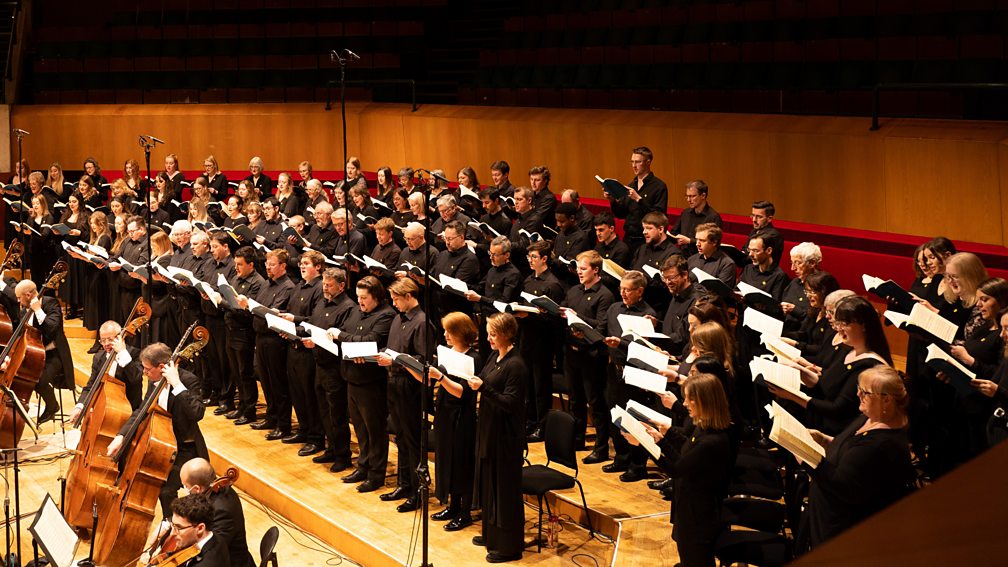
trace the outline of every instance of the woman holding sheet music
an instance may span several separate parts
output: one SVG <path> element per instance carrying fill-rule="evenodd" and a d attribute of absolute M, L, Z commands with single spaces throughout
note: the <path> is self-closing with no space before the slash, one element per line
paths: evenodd
<path fill-rule="evenodd" d="M 177 318 L 174 314 L 177 307 L 175 300 L 171 297 L 169 285 L 155 278 L 151 278 L 151 306 L 152 310 L 151 323 L 151 343 L 160 342 L 168 344 L 177 344 L 181 336 Z M 152 257 L 152 262 L 167 268 L 170 262 L 173 252 L 172 245 L 168 235 L 162 231 L 154 231 L 150 238 Z"/>
<path fill-rule="evenodd" d="M 993 399 L 994 406 L 1003 411 L 1008 410 L 1008 348 L 1004 349 L 999 366 L 995 372 L 982 378 L 978 378 L 971 381 L 971 385 L 983 395 Z M 993 413 L 988 419 L 987 428 L 987 436 L 988 446 L 992 446 L 1005 438 L 1008 434 L 1004 415 L 997 417 Z M 1000 323 L 1000 336 L 1003 345 L 1008 345 L 1008 308 L 1004 308 L 999 311 L 997 318 Z"/>
<path fill-rule="evenodd" d="M 916 473 L 911 464 L 906 431 L 908 395 L 898 372 L 886 365 L 878 365 L 863 372 L 855 382 L 860 415 L 834 437 L 818 431 L 811 431 L 813 438 L 827 450 L 825 457 L 816 468 L 808 467 L 811 481 L 808 507 L 806 511 L 807 539 L 799 536 L 799 540 L 815 547 L 906 495 L 912 488 Z"/>
<path fill-rule="evenodd" d="M 22 228 L 23 237 L 26 242 L 25 255 L 28 259 L 28 266 L 31 278 L 41 290 L 47 276 L 55 263 L 58 255 L 53 245 L 52 230 L 42 225 L 53 225 L 54 219 L 50 212 L 48 200 L 40 193 L 31 198 L 31 208 L 26 222 L 27 226 Z"/>
<path fill-rule="evenodd" d="M 85 298 L 83 302 L 83 323 L 86 329 L 97 331 L 102 323 L 110 318 L 108 272 L 88 262 L 84 271 L 86 284 Z M 112 246 L 112 240 L 107 217 L 103 214 L 93 214 L 89 219 L 90 232 L 88 241 L 90 245 L 100 247 L 109 252 Z"/>
<path fill-rule="evenodd" d="M 661 448 L 661 456 L 656 462 L 673 479 L 672 536 L 677 545 L 681 566 L 714 566 L 714 542 L 722 530 L 721 503 L 727 495 L 730 476 L 738 449 L 738 444 L 731 432 L 731 419 L 728 401 L 723 387 L 718 378 L 710 374 L 695 374 L 686 379 L 683 389 L 683 403 L 692 421 L 685 428 L 643 425 Z M 640 443 L 630 435 L 624 432 L 624 436 L 633 446 Z"/>
<path fill-rule="evenodd" d="M 61 298 L 66 306 L 68 318 L 76 318 L 81 316 L 80 310 L 84 302 L 88 283 L 87 278 L 87 262 L 74 258 L 69 258 L 69 279 L 60 289 Z M 84 208 L 79 195 L 76 192 L 70 195 L 59 223 L 69 226 L 70 230 L 66 235 L 62 237 L 67 244 L 74 245 L 81 241 L 87 241 L 89 237 L 89 216 Z M 54 238 L 60 238 L 55 233 Z"/>
<path fill-rule="evenodd" d="M 811 399 L 807 400 L 781 389 L 768 384 L 769 391 L 777 397 L 793 401 L 806 409 L 807 424 L 828 434 L 835 434 L 843 430 L 857 414 L 858 408 L 857 387 L 858 376 L 867 369 L 882 364 L 893 365 L 888 343 L 884 335 L 878 314 L 868 300 L 860 296 L 853 295 L 842 300 L 837 305 L 834 317 L 838 332 L 844 342 L 851 349 L 844 358 L 838 359 L 820 371 L 799 365 L 803 383 L 811 389 Z"/>

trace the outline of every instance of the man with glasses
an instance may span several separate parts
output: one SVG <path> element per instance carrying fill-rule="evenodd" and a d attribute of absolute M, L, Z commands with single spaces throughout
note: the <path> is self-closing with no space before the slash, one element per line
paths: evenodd
<path fill-rule="evenodd" d="M 183 464 L 179 474 L 183 487 L 189 495 L 198 495 L 206 498 L 211 507 L 211 520 L 205 527 L 213 532 L 213 539 L 220 539 L 227 550 L 230 567 L 253 567 L 255 563 L 248 549 L 245 526 L 245 519 L 239 494 L 230 485 L 214 491 L 211 486 L 218 477 L 210 462 L 202 458 L 195 458 Z M 191 523 L 192 518 L 181 518 Z"/>
<path fill-rule="evenodd" d="M 160 491 L 160 502 L 163 510 L 167 510 L 182 484 L 179 474 L 182 464 L 196 457 L 210 458 L 198 422 L 204 417 L 205 407 L 200 398 L 200 380 L 195 374 L 179 367 L 171 360 L 172 349 L 163 343 L 153 343 L 142 350 L 139 357 L 144 373 L 149 382 L 146 396 L 159 392 L 156 403 L 171 415 L 172 427 L 177 446 L 176 458 Z M 123 448 L 124 434 L 134 428 L 137 422 L 147 416 L 138 409 L 129 418 L 109 445 L 107 451 L 108 457 L 117 458 Z M 158 388 L 162 381 L 166 382 L 163 388 Z"/>
<path fill-rule="evenodd" d="M 507 303 L 517 300 L 521 290 L 521 275 L 517 268 L 511 263 L 511 243 L 506 236 L 498 236 L 491 241 L 489 252 L 491 266 L 481 284 L 477 287 L 482 290 L 482 295 L 471 289 L 465 296 L 470 302 L 481 302 L 486 305 L 491 305 L 495 300 Z"/>
<path fill-rule="evenodd" d="M 127 220 L 127 233 L 129 237 L 121 246 L 120 255 L 125 261 L 135 266 L 145 265 L 149 259 L 146 224 L 142 217 L 134 215 Z M 112 261 L 109 265 L 110 270 L 117 273 L 117 281 L 119 288 L 119 312 L 115 314 L 117 320 L 124 321 L 129 315 L 135 302 L 141 295 L 141 280 L 131 276 L 125 271 L 121 271 L 121 265 Z"/>
<path fill-rule="evenodd" d="M 256 241 L 261 244 L 271 247 L 275 247 L 281 240 L 282 227 L 279 219 L 280 209 L 279 201 L 274 197 L 267 197 L 261 204 L 263 219 L 253 230 L 256 235 Z"/>
<path fill-rule="evenodd" d="M 518 313 L 520 354 L 532 375 L 528 391 L 527 418 L 528 442 L 539 442 L 543 440 L 543 426 L 546 414 L 552 408 L 552 395 L 553 355 L 556 350 L 557 337 L 562 336 L 561 319 L 543 314 L 524 314 Z M 523 281 L 523 291 L 532 295 L 548 298 L 559 305 L 564 297 L 563 287 L 549 268 L 551 246 L 549 241 L 538 241 L 528 246 L 527 261 L 533 271 Z"/>
<path fill-rule="evenodd" d="M 124 339 L 120 335 L 122 328 L 117 322 L 110 320 L 101 325 L 99 331 L 99 341 L 102 349 L 93 355 L 91 374 L 87 383 L 78 397 L 81 402 L 76 404 L 69 417 L 70 422 L 76 420 L 83 408 L 83 401 L 87 399 L 93 389 L 102 378 L 101 371 L 110 358 L 115 360 L 114 366 L 109 368 L 109 372 L 118 380 L 124 383 L 126 396 L 133 410 L 139 407 L 142 400 L 142 368 L 139 362 L 139 349 L 135 347 L 126 345 Z"/>
<path fill-rule="evenodd" d="M 684 255 L 688 257 L 697 252 L 697 244 L 694 239 L 698 227 L 703 224 L 712 223 L 720 228 L 722 224 L 722 220 L 718 212 L 711 207 L 708 202 L 708 196 L 709 188 L 703 180 L 694 180 L 686 184 L 685 195 L 687 206 L 683 211 L 671 232 L 675 237 L 677 245 L 683 250 Z"/>
<path fill-rule="evenodd" d="M 631 161 L 634 177 L 627 185 L 628 195 L 620 199 L 616 199 L 607 193 L 614 217 L 624 219 L 624 240 L 632 251 L 642 245 L 644 241 L 641 222 L 645 215 L 651 212 L 667 213 L 668 203 L 668 190 L 665 182 L 656 177 L 651 170 L 654 153 L 647 147 L 642 146 L 632 149 Z"/>
<path fill-rule="evenodd" d="M 210 529 L 213 518 L 213 510 L 209 501 L 201 495 L 192 494 L 174 500 L 171 504 L 172 517 L 171 528 L 177 539 L 177 550 L 196 545 L 200 553 L 195 557 L 179 565 L 179 567 L 228 567 L 234 565 L 243 565 L 243 563 L 231 563 L 226 543 Z"/>
<path fill-rule="evenodd" d="M 671 295 L 669 306 L 662 321 L 661 332 L 669 336 L 671 346 L 666 350 L 675 355 L 682 352 L 689 341 L 688 312 L 700 295 L 689 276 L 689 268 L 686 260 L 681 254 L 672 254 L 663 261 L 661 267 L 662 279 Z"/>
<path fill-rule="evenodd" d="M 408 270 L 406 265 L 410 264 L 419 268 L 425 272 L 430 272 L 434 267 L 438 253 L 437 249 L 433 246 L 428 247 L 425 238 L 426 230 L 422 224 L 415 222 L 410 222 L 403 231 L 404 237 L 407 247 L 401 251 L 398 263 L 398 268 L 395 274 L 396 278 L 410 277 L 420 285 L 422 290 L 426 283 L 426 279 L 415 273 Z"/>
<path fill-rule="evenodd" d="M 475 254 L 467 247 L 465 236 L 466 227 L 462 222 L 455 220 L 448 223 L 444 230 L 444 241 L 447 249 L 439 253 L 434 265 L 434 274 L 438 276 L 449 276 L 463 281 L 470 289 L 478 285 L 480 276 L 479 261 Z M 463 297 L 455 293 L 450 292 L 443 288 L 437 286 L 437 304 L 439 311 L 438 322 L 442 315 L 455 311 L 460 311 L 471 315 L 473 311 L 471 304 Z"/>

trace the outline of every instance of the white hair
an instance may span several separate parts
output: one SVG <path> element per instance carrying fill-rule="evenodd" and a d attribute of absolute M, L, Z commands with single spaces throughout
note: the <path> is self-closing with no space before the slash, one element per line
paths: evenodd
<path fill-rule="evenodd" d="M 790 257 L 794 260 L 799 260 L 807 262 L 812 262 L 818 265 L 822 260 L 822 254 L 819 246 L 811 242 L 803 242 L 794 246 L 790 251 Z"/>

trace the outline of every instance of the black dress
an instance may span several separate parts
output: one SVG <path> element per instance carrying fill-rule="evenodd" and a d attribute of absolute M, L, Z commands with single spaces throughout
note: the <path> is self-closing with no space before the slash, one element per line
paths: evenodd
<path fill-rule="evenodd" d="M 451 505 L 458 515 L 468 516 L 470 511 L 475 463 L 476 396 L 463 380 L 462 397 L 455 397 L 442 386 L 438 389 L 433 428 L 436 447 L 435 460 L 435 494 L 441 503 L 448 503 L 451 496 Z M 480 368 L 482 361 L 478 352 L 472 348 L 464 354 L 474 357 L 474 368 Z M 470 503 L 468 507 L 462 505 L 464 501 Z"/>
<path fill-rule="evenodd" d="M 171 346 L 178 343 L 181 337 L 181 332 L 178 325 L 178 319 L 175 315 L 177 306 L 170 293 L 171 289 L 168 284 L 151 278 L 151 307 L 152 311 L 150 323 L 151 342 L 161 342 Z M 166 254 L 155 258 L 155 262 L 167 268 L 171 259 L 171 254 Z"/>
<path fill-rule="evenodd" d="M 731 433 L 727 430 L 701 430 L 690 423 L 685 429 L 672 428 L 659 443 L 662 453 L 658 463 L 674 482 L 674 496 L 672 508 L 673 539 L 677 542 L 681 563 L 684 567 L 699 565 L 713 565 L 713 543 L 722 530 L 721 503 L 727 495 L 730 475 L 737 451 Z"/>
<path fill-rule="evenodd" d="M 494 352 L 480 374 L 483 384 L 479 390 L 480 396 L 476 446 L 477 459 L 474 496 L 479 501 L 475 504 L 482 509 L 482 535 L 488 551 L 507 556 L 520 555 L 523 549 L 524 527 L 524 506 L 520 480 L 526 441 L 524 424 L 527 370 L 516 349 L 512 348 L 502 359 Z"/>
<path fill-rule="evenodd" d="M 99 269 L 88 261 L 84 269 L 84 278 L 86 283 L 83 324 L 88 330 L 97 331 L 102 323 L 110 319 L 110 308 L 109 304 L 110 294 L 109 289 L 111 288 L 109 276 L 110 272 L 106 269 Z M 99 237 L 94 244 L 108 250 L 112 247 L 111 237 L 106 234 Z"/>
<path fill-rule="evenodd" d="M 60 297 L 70 308 L 73 313 L 84 304 L 89 283 L 87 276 L 88 266 L 94 266 L 89 262 L 71 257 L 64 252 L 62 256 L 67 260 L 69 267 L 68 277 L 60 289 Z M 62 223 L 81 232 L 80 236 L 75 236 L 68 234 L 61 238 L 70 245 L 75 245 L 79 242 L 85 242 L 89 241 L 90 231 L 87 213 L 78 213 L 75 223 L 63 219 Z"/>
<path fill-rule="evenodd" d="M 867 417 L 862 416 L 853 421 L 833 439 L 826 451 L 826 456 L 816 469 L 810 469 L 811 484 L 807 512 L 810 544 L 813 548 L 898 500 L 908 493 L 915 475 L 911 464 L 906 429 L 874 429 L 857 434 L 857 430 L 867 422 Z"/>
<path fill-rule="evenodd" d="M 56 239 L 49 228 L 43 228 L 41 224 L 50 224 L 54 222 L 52 216 L 47 214 L 42 218 L 40 223 L 33 218 L 24 221 L 40 234 L 33 232 L 28 235 L 21 234 L 25 241 L 25 254 L 27 258 L 27 265 L 30 271 L 30 278 L 40 291 L 56 261 L 58 254 L 54 246 Z"/>
<path fill-rule="evenodd" d="M 813 389 L 812 396 L 806 407 L 807 424 L 811 428 L 817 429 L 829 435 L 835 435 L 844 429 L 859 413 L 859 400 L 857 394 L 858 378 L 863 371 L 880 364 L 885 364 L 875 357 L 864 357 L 848 363 L 841 359 L 823 370 L 817 386 Z"/>

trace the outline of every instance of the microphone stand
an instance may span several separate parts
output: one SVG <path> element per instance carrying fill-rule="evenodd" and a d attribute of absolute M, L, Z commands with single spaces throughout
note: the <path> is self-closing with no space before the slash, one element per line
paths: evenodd
<path fill-rule="evenodd" d="M 19 479 L 18 446 L 8 449 L 0 449 L 0 453 L 4 465 L 3 478 L 5 485 L 4 509 L 6 544 L 6 554 L 4 558 L 4 567 L 19 567 L 18 555 L 21 548 L 20 496 L 19 491 Z M 14 493 L 15 515 L 14 519 L 15 527 L 16 552 L 12 552 L 12 544 L 10 530 L 11 523 L 9 490 L 10 486 L 7 477 L 9 464 L 13 464 L 14 474 Z"/>
<path fill-rule="evenodd" d="M 149 185 L 146 191 L 142 190 L 142 185 L 138 183 L 138 189 L 141 189 L 146 205 L 146 211 L 145 216 L 148 259 L 147 264 L 147 273 L 148 283 L 142 286 L 142 294 L 145 302 L 149 305 L 152 303 L 152 289 L 151 282 L 153 277 L 151 237 L 152 233 L 152 213 L 150 203 L 150 194 Z M 140 135 L 139 140 L 139 144 L 144 150 L 148 181 L 151 177 L 151 151 L 157 142 L 156 139 L 150 136 Z M 141 345 L 148 345 L 151 341 L 151 331 L 149 325 L 145 325 L 142 331 L 141 340 Z"/>
<path fill-rule="evenodd" d="M 349 257 L 350 251 L 350 229 L 349 200 L 347 195 L 348 173 L 346 165 L 348 158 L 347 130 L 345 89 L 346 83 L 346 69 L 349 58 L 360 59 L 357 55 L 345 48 L 342 52 L 334 50 L 330 52 L 331 60 L 338 61 L 340 68 L 340 93 L 341 115 L 344 176 L 342 188 L 344 195 L 344 208 L 346 212 L 346 232 L 344 236 L 346 253 Z"/>
<path fill-rule="evenodd" d="M 25 218 L 25 203 L 24 199 L 25 185 L 25 173 L 22 168 L 23 158 L 23 137 L 28 133 L 21 129 L 15 129 L 13 132 L 17 138 L 18 148 L 18 159 L 17 166 L 18 176 L 20 181 L 18 185 L 19 199 L 21 206 L 19 211 L 19 221 L 18 238 L 25 240 L 22 230 L 20 226 L 24 224 Z M 21 261 L 21 280 L 25 280 L 25 268 L 28 262 L 29 247 L 25 246 Z"/>
<path fill-rule="evenodd" d="M 431 479 L 429 472 L 428 456 L 429 442 L 429 430 L 427 421 L 428 407 L 428 401 L 433 395 L 429 380 L 430 363 L 433 359 L 434 347 L 436 340 L 430 318 L 431 314 L 428 308 L 432 305 L 431 296 L 430 274 L 432 266 L 430 264 L 431 243 L 427 236 L 430 232 L 430 214 L 424 218 L 424 256 L 425 286 L 423 296 L 423 310 L 427 317 L 427 323 L 424 330 L 426 334 L 425 347 L 427 352 L 423 353 L 426 361 L 422 383 L 421 402 L 420 458 L 418 463 L 417 472 L 419 483 L 419 495 L 421 507 L 421 542 L 422 558 L 421 567 L 434 567 L 429 560 L 429 498 Z M 427 194 L 421 193 L 424 197 L 424 206 L 426 210 L 428 198 Z"/>

